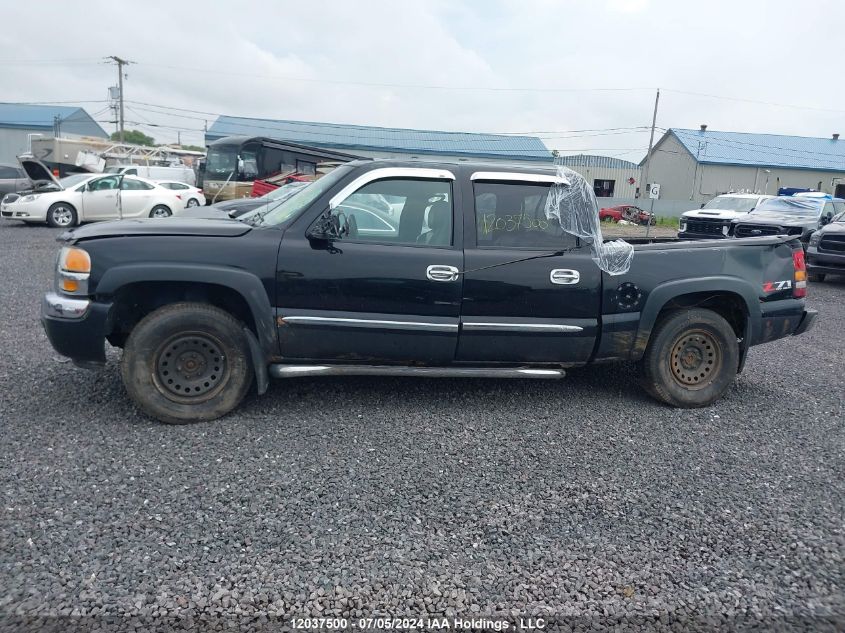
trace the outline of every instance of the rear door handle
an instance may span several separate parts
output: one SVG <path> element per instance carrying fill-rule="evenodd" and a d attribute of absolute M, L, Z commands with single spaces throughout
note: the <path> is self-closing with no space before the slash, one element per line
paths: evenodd
<path fill-rule="evenodd" d="M 579 271 L 571 269 L 553 269 L 550 273 L 550 280 L 552 284 L 559 285 L 573 285 L 579 283 L 580 279 L 580 275 Z"/>
<path fill-rule="evenodd" d="M 457 281 L 459 274 L 458 268 L 446 265 L 429 265 L 426 270 L 426 276 L 428 279 L 433 281 L 448 282 Z"/>

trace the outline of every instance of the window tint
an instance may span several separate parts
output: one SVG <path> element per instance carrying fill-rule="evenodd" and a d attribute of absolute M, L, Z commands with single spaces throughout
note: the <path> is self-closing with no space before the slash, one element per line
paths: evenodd
<path fill-rule="evenodd" d="M 125 169 L 123 172 L 124 175 L 138 175 L 138 171 L 137 168 L 128 168 L 130 169 Z"/>
<path fill-rule="evenodd" d="M 121 184 L 121 190 L 150 190 L 154 188 L 153 186 L 147 183 L 142 181 L 129 178 L 124 178 Z"/>
<path fill-rule="evenodd" d="M 91 181 L 88 186 L 89 190 L 94 191 L 113 190 L 117 189 L 120 178 L 117 176 L 110 176 L 97 179 Z"/>
<path fill-rule="evenodd" d="M 433 246 L 448 246 L 452 244 L 453 209 L 452 204 L 451 181 L 442 180 L 384 179 L 367 184 L 345 199 L 333 212 L 339 219 L 342 226 L 349 226 L 349 234 L 343 238 L 354 241 L 370 241 L 403 244 L 417 244 Z"/>
<path fill-rule="evenodd" d="M 14 179 L 19 178 L 18 171 L 15 167 L 9 167 L 0 165 L 0 179 Z"/>
<path fill-rule="evenodd" d="M 545 206 L 551 185 L 538 183 L 512 183 L 474 182 L 477 244 L 482 247 L 549 248 L 557 249 L 574 245 L 575 238 L 564 232 L 556 219 L 546 219 Z"/>
<path fill-rule="evenodd" d="M 181 183 L 175 182 L 167 182 L 165 183 L 159 183 L 160 185 L 172 190 L 185 190 L 189 188 L 187 185 Z"/>

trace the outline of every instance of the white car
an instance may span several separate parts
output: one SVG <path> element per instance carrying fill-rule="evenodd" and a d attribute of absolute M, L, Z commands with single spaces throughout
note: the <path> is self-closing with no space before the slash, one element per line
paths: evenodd
<path fill-rule="evenodd" d="M 188 208 L 206 205 L 206 199 L 202 190 L 198 188 L 183 182 L 162 180 L 155 180 L 160 185 L 175 192 L 184 204 L 184 208 Z"/>
<path fill-rule="evenodd" d="M 679 220 L 679 227 L 678 238 L 683 240 L 706 239 L 717 239 L 729 237 L 732 229 L 732 221 L 741 217 L 754 210 L 762 201 L 775 197 L 770 195 L 729 193 L 717 196 L 705 204 L 701 208 L 683 213 Z"/>
<path fill-rule="evenodd" d="M 178 198 L 175 192 L 147 179 L 116 174 L 76 174 L 57 180 L 43 163 L 34 159 L 20 158 L 21 163 L 34 185 L 33 190 L 16 194 L 7 194 L 0 203 L 0 217 L 4 220 L 17 220 L 29 223 L 46 223 L 53 227 L 69 227 L 84 222 L 126 218 L 167 217 L 183 207 L 184 202 Z"/>

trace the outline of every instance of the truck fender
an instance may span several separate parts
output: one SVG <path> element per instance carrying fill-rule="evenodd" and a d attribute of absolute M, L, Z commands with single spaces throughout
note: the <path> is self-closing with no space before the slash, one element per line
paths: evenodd
<path fill-rule="evenodd" d="M 269 381 L 267 368 L 275 352 L 276 334 L 273 312 L 268 295 L 260 279 L 252 273 L 228 267 L 203 265 L 160 263 L 143 263 L 111 267 L 106 270 L 96 286 L 97 294 L 111 295 L 127 284 L 143 282 L 180 282 L 212 284 L 225 287 L 237 293 L 243 298 L 250 310 L 255 324 L 257 336 L 249 328 L 245 328 L 256 375 L 256 384 L 259 394 L 265 393 Z"/>
<path fill-rule="evenodd" d="M 747 349 L 761 321 L 761 314 L 759 299 L 751 285 L 739 278 L 727 276 L 709 276 L 700 278 L 672 280 L 658 285 L 648 294 L 641 313 L 638 329 L 631 352 L 631 360 L 638 360 L 643 356 L 659 314 L 669 301 L 685 295 L 710 292 L 716 294 L 735 294 L 744 302 L 748 315 L 748 321 L 742 347 Z M 741 358 L 745 357 L 742 349 L 740 349 Z"/>

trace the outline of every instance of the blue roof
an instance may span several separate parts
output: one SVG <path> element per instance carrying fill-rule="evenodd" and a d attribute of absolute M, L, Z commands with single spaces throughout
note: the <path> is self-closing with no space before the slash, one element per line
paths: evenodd
<path fill-rule="evenodd" d="M 701 163 L 710 164 L 739 165 L 845 172 L 845 140 L 835 140 L 831 138 L 824 138 L 763 134 L 696 130 L 673 128 L 666 133 L 675 136 L 690 154 Z"/>
<path fill-rule="evenodd" d="M 109 137 L 105 131 L 83 108 L 71 106 L 0 103 L 0 128 L 37 129 L 53 130 L 55 116 L 60 118 L 61 133 L 83 136 Z"/>
<path fill-rule="evenodd" d="M 579 155 L 561 156 L 556 159 L 554 163 L 570 167 L 590 167 L 601 168 L 624 169 L 638 169 L 638 165 L 630 161 L 613 157 L 596 155 L 577 154 Z"/>
<path fill-rule="evenodd" d="M 311 122 L 220 116 L 206 132 L 207 143 L 226 136 L 262 136 L 310 146 L 331 148 L 352 153 L 356 150 L 463 156 L 478 158 L 504 158 L 516 161 L 552 161 L 552 155 L 540 139 L 535 137 L 377 127 Z"/>

